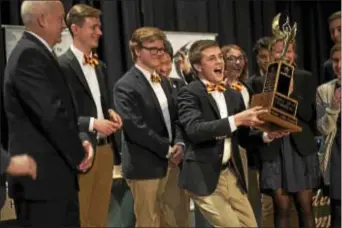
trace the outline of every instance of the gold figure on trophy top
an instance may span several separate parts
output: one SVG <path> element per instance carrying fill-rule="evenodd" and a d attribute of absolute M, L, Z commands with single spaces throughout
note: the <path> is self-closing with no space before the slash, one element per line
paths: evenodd
<path fill-rule="evenodd" d="M 266 122 L 258 128 L 265 132 L 281 131 L 298 132 L 302 130 L 300 126 L 297 125 L 297 120 L 296 115 L 298 102 L 290 97 L 290 85 L 293 79 L 294 67 L 290 64 L 288 62 L 285 56 L 290 43 L 294 43 L 297 30 L 297 25 L 295 22 L 292 28 L 289 22 L 289 18 L 287 17 L 286 22 L 280 27 L 279 22 L 281 14 L 279 14 L 272 20 L 272 30 L 275 42 L 280 41 L 284 43 L 280 57 L 277 61 L 269 63 L 267 70 L 263 91 L 262 93 L 254 95 L 252 98 L 251 107 L 261 106 L 267 109 L 269 112 L 258 117 Z"/>
<path fill-rule="evenodd" d="M 284 58 L 288 49 L 289 44 L 295 42 L 295 39 L 297 31 L 297 23 L 294 23 L 293 27 L 290 26 L 289 17 L 286 18 L 286 22 L 282 25 L 282 30 L 280 30 L 279 21 L 280 21 L 281 13 L 279 13 L 279 14 L 275 16 L 272 22 L 272 32 L 276 40 L 282 40 L 284 43 L 284 47 L 281 54 L 280 59 L 281 60 L 285 60 L 285 58 Z"/>

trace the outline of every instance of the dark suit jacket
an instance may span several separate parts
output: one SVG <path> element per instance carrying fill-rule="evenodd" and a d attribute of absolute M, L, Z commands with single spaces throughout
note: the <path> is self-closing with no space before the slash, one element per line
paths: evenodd
<path fill-rule="evenodd" d="M 77 104 L 78 116 L 79 116 L 78 120 L 79 126 L 82 131 L 87 132 L 90 139 L 95 150 L 96 150 L 97 140 L 97 131 L 89 132 L 89 125 L 91 117 L 97 118 L 97 110 L 95 102 L 92 95 L 91 91 L 81 67 L 76 57 L 70 49 L 67 52 L 58 58 L 59 63 L 63 71 L 67 78 L 71 88 Z M 101 102 L 104 118 L 109 119 L 108 109 L 113 109 L 113 105 L 110 98 L 110 89 L 106 86 L 109 84 L 106 75 L 105 66 L 101 61 L 95 68 L 96 73 L 99 85 L 101 96 Z M 121 162 L 121 157 L 118 149 L 116 143 L 115 138 L 113 133 L 109 138 L 112 144 L 113 151 L 114 155 L 114 163 L 118 166 Z"/>
<path fill-rule="evenodd" d="M 165 176 L 167 171 L 168 163 L 167 155 L 169 150 L 169 147 L 179 142 L 183 142 L 182 133 L 177 124 L 177 107 L 172 95 L 172 89 L 167 78 L 162 77 L 161 85 L 167 98 L 171 122 L 172 134 L 173 138 L 171 144 L 169 141 L 169 136 L 158 100 L 151 86 L 141 71 L 134 66 L 117 82 L 114 91 L 114 98 L 117 111 L 121 116 L 123 120 L 122 160 L 122 168 L 124 177 L 128 179 L 150 179 L 161 178 Z"/>
<path fill-rule="evenodd" d="M 240 185 L 246 192 L 246 182 L 241 160 L 238 146 L 249 147 L 263 144 L 261 133 L 251 134 L 250 128 L 244 127 L 239 127 L 236 131 L 231 132 L 228 118 L 220 119 L 219 110 L 213 97 L 207 93 L 205 86 L 199 79 L 180 89 L 178 96 L 179 117 L 181 125 L 185 132 L 185 138 L 187 142 L 187 147 L 180 176 L 180 186 L 185 189 L 202 196 L 210 195 L 216 188 L 221 170 L 222 162 L 224 141 L 226 137 L 231 138 L 232 145 L 231 149 L 232 161 Z M 228 87 L 224 93 L 228 110 L 228 117 L 245 110 L 245 106 L 241 94 L 229 88 Z"/>
<path fill-rule="evenodd" d="M 315 79 L 310 72 L 303 70 L 295 69 L 294 74 L 294 88 L 293 92 L 290 97 L 298 101 L 297 115 L 298 123 L 302 128 L 302 132 L 294 133 L 290 134 L 290 139 L 293 144 L 300 155 L 305 156 L 317 152 L 317 147 L 315 142 L 314 137 L 317 133 L 316 126 L 316 93 L 317 83 Z M 261 148 L 261 160 L 271 160 L 275 159 L 280 151 L 281 145 L 281 139 L 272 141 L 274 142 L 267 144 Z M 259 88 L 263 83 L 262 79 L 257 79 L 256 83 L 259 83 Z"/>
<path fill-rule="evenodd" d="M 332 61 L 333 60 L 329 59 L 323 64 L 323 71 L 318 85 L 320 85 L 330 81 L 336 78 L 335 75 L 334 70 L 333 72 Z"/>
<path fill-rule="evenodd" d="M 179 78 L 170 78 L 171 85 L 174 90 L 177 91 L 182 87 L 186 85 L 184 80 Z"/>
<path fill-rule="evenodd" d="M 261 76 L 253 75 L 253 76 L 245 80 L 245 82 L 244 82 L 248 89 L 250 96 L 254 95 L 255 94 L 262 93 L 264 84 L 264 81 L 266 76 Z"/>
<path fill-rule="evenodd" d="M 14 198 L 22 198 L 30 200 L 44 200 L 74 198 L 78 191 L 77 176 L 77 167 L 86 156 L 80 140 L 74 101 L 66 81 L 57 61 L 49 50 L 34 36 L 25 32 L 12 52 L 5 70 L 4 95 L 5 110 L 8 118 L 9 134 L 9 150 L 12 155 L 27 153 L 37 161 L 37 179 L 33 180 L 29 177 L 9 177 L 9 185 L 10 195 Z M 88 137 L 81 135 L 82 140 Z"/>

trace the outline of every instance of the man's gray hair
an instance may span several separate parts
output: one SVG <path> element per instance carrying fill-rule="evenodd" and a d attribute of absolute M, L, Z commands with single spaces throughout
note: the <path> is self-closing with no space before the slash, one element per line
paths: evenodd
<path fill-rule="evenodd" d="M 48 10 L 50 4 L 48 3 L 56 2 L 58 1 L 44 1 L 30 0 L 26 0 L 22 3 L 21 8 L 21 16 L 23 23 L 25 26 L 30 25 L 34 22 L 35 17 L 37 17 L 38 13 L 40 13 L 45 10 Z"/>

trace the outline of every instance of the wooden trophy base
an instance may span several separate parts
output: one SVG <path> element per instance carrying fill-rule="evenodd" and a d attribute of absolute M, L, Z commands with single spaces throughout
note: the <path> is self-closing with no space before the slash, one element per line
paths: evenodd
<path fill-rule="evenodd" d="M 288 113 L 282 110 L 274 104 L 275 97 L 279 98 L 283 101 L 287 101 L 290 103 L 297 104 L 295 100 L 274 92 L 267 92 L 263 93 L 257 94 L 252 97 L 251 107 L 261 106 L 267 109 L 268 113 L 260 115 L 259 118 L 265 122 L 265 123 L 256 127 L 258 129 L 264 132 L 286 131 L 291 132 L 301 132 L 302 128 L 297 125 L 297 120 L 295 116 Z"/>

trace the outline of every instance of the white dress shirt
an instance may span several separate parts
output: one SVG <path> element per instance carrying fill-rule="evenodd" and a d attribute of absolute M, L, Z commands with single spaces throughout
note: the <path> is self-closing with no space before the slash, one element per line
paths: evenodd
<path fill-rule="evenodd" d="M 48 49 L 52 54 L 53 50 L 47 42 L 41 37 L 35 33 L 31 31 L 24 31 L 32 35 L 37 38 L 40 42 L 44 44 L 44 47 L 45 45 L 47 49 Z"/>
<path fill-rule="evenodd" d="M 84 53 L 82 52 L 78 49 L 72 44 L 70 47 L 70 49 L 73 53 L 77 59 L 79 63 L 84 75 L 91 92 L 94 101 L 96 106 L 97 112 L 97 117 L 91 117 L 90 120 L 89 126 L 89 130 L 91 133 L 94 129 L 93 128 L 95 118 L 100 119 L 104 119 L 104 116 L 101 101 L 101 94 L 97 77 L 96 73 L 95 68 L 88 64 L 84 64 Z"/>
<path fill-rule="evenodd" d="M 143 74 L 151 86 L 157 98 L 162 111 L 163 116 L 168 133 L 169 137 L 170 144 L 172 142 L 172 138 L 171 121 L 168 105 L 168 101 L 164 91 L 160 83 L 153 83 L 151 80 L 151 73 L 143 68 L 136 64 L 135 67 L 139 69 Z"/>
<path fill-rule="evenodd" d="M 245 105 L 245 108 L 248 109 L 249 107 L 250 100 L 250 96 L 248 91 L 246 87 L 242 84 L 241 94 Z"/>
<path fill-rule="evenodd" d="M 230 116 L 228 117 L 228 108 L 223 92 L 221 92 L 214 90 L 211 94 L 215 101 L 220 113 L 220 117 L 223 119 L 224 118 L 228 118 L 229 124 L 230 126 L 231 132 L 233 132 L 238 129 L 237 128 L 237 127 L 234 120 L 234 116 Z M 222 160 L 222 164 L 226 164 L 231 157 L 231 138 L 225 138 L 224 145 L 224 151 Z M 202 78 L 202 82 L 205 84 L 210 83 Z"/>

